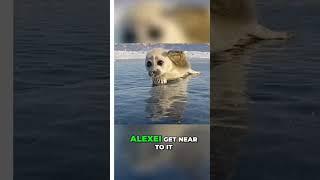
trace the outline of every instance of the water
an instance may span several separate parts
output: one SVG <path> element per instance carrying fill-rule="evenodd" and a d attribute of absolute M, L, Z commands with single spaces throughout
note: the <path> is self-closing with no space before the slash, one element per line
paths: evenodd
<path fill-rule="evenodd" d="M 27 0 L 15 1 L 15 120 L 15 143 L 14 166 L 15 179 L 29 180 L 58 179 L 98 179 L 105 176 L 108 156 L 105 145 L 109 143 L 105 135 L 106 120 L 108 116 L 108 68 L 107 46 L 108 38 L 107 17 L 108 1 L 102 0 L 37 1 Z M 281 180 L 320 179 L 318 171 L 320 146 L 319 141 L 319 97 L 320 83 L 319 44 L 319 0 L 273 0 L 265 1 L 259 0 L 258 5 L 261 22 L 271 28 L 293 31 L 297 36 L 289 41 L 273 41 L 256 44 L 243 52 L 227 55 L 227 59 L 222 57 L 213 59 L 212 68 L 214 82 L 211 94 L 215 95 L 215 103 L 211 104 L 214 123 L 211 147 L 214 170 L 219 179 L 266 179 Z"/>
<path fill-rule="evenodd" d="M 73 179 L 98 179 L 106 176 L 106 163 L 108 159 L 107 149 L 108 142 L 105 135 L 106 129 L 106 120 L 108 116 L 109 108 L 108 86 L 109 78 L 108 72 L 109 66 L 107 47 L 108 37 L 107 17 L 108 1 L 95 0 L 91 1 L 51 1 L 47 0 L 41 1 L 23 0 L 15 2 L 15 70 L 14 84 L 15 88 L 14 97 L 14 169 L 15 180 Z"/>
<path fill-rule="evenodd" d="M 320 16 L 319 11 L 320 3 L 314 0 L 304 1 L 273 1 L 258 1 L 259 18 L 263 24 L 273 29 L 286 30 L 295 33 L 295 37 L 287 41 L 267 41 L 256 44 L 241 52 L 236 52 L 217 55 L 212 61 L 212 72 L 214 84 L 212 91 L 214 102 L 212 106 L 213 116 L 212 127 L 213 133 L 211 137 L 213 169 L 216 179 L 231 179 L 235 180 L 250 179 L 296 180 L 305 179 L 319 179 L 320 175 L 317 168 L 320 164 L 320 158 L 319 154 L 320 148 L 319 138 L 320 118 L 320 51 L 320 38 L 318 29 Z"/>
<path fill-rule="evenodd" d="M 210 67 L 209 59 L 189 59 L 193 69 L 201 72 L 201 75 L 194 77 L 189 76 L 186 78 L 177 82 L 172 82 L 167 85 L 152 87 L 152 82 L 145 69 L 145 59 L 140 59 L 116 60 L 115 65 L 115 124 L 175 124 L 179 123 L 188 124 L 200 124 L 209 123 L 210 96 L 209 95 Z"/>

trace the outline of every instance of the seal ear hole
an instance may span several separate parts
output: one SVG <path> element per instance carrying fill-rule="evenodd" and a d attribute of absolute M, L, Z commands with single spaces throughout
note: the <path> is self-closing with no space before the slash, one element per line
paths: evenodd
<path fill-rule="evenodd" d="M 164 63 L 164 61 L 160 60 L 157 62 L 157 65 L 162 66 Z"/>
<path fill-rule="evenodd" d="M 152 65 L 152 64 L 149 60 L 146 64 L 147 67 L 151 67 Z"/>

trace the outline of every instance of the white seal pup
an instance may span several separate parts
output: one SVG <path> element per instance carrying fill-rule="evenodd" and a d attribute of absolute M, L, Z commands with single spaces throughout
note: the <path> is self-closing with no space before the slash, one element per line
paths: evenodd
<path fill-rule="evenodd" d="M 164 49 L 160 48 L 156 48 L 147 53 L 145 61 L 146 70 L 148 71 L 148 75 L 152 78 L 153 84 L 154 85 L 166 84 L 169 81 L 176 80 L 180 78 L 183 78 L 189 75 L 196 75 L 201 73 L 191 69 L 191 66 L 187 59 L 186 54 L 182 51 L 168 51 Z"/>

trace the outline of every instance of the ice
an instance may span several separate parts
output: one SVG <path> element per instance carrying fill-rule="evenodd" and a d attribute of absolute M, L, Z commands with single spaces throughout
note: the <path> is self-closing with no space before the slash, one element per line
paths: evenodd
<path fill-rule="evenodd" d="M 116 60 L 127 59 L 145 59 L 145 57 L 147 53 L 147 51 L 121 51 L 117 50 L 119 51 L 115 51 L 115 58 Z M 191 51 L 185 51 L 185 54 L 186 52 L 188 58 L 208 59 L 209 57 L 210 59 L 210 52 Z"/>

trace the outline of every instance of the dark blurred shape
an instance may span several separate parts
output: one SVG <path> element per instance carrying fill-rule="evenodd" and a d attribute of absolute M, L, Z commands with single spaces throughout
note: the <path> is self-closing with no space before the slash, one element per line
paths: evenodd
<path fill-rule="evenodd" d="M 136 39 L 136 35 L 130 28 L 126 28 L 124 31 L 123 36 L 123 40 L 128 43 L 133 43 L 135 42 L 137 38 Z"/>
<path fill-rule="evenodd" d="M 250 56 L 241 51 L 234 51 L 232 52 L 228 52 L 216 54 L 211 57 L 214 61 L 211 65 L 211 84 L 215 85 L 211 89 L 211 132 L 213 132 L 211 138 L 211 177 L 214 179 L 229 180 L 233 177 L 241 147 L 242 144 L 248 134 L 249 126 L 249 116 L 248 97 L 246 96 L 247 88 L 247 71 L 245 66 L 250 60 Z"/>
<path fill-rule="evenodd" d="M 259 23 L 257 16 L 256 9 L 256 4 L 255 0 L 214 0 L 211 4 L 211 13 L 212 17 L 211 30 L 211 44 L 215 52 L 223 51 L 242 48 L 255 43 L 261 40 L 283 40 L 287 39 L 291 37 L 290 33 L 284 32 L 280 32 L 272 30 L 266 27 Z"/>

